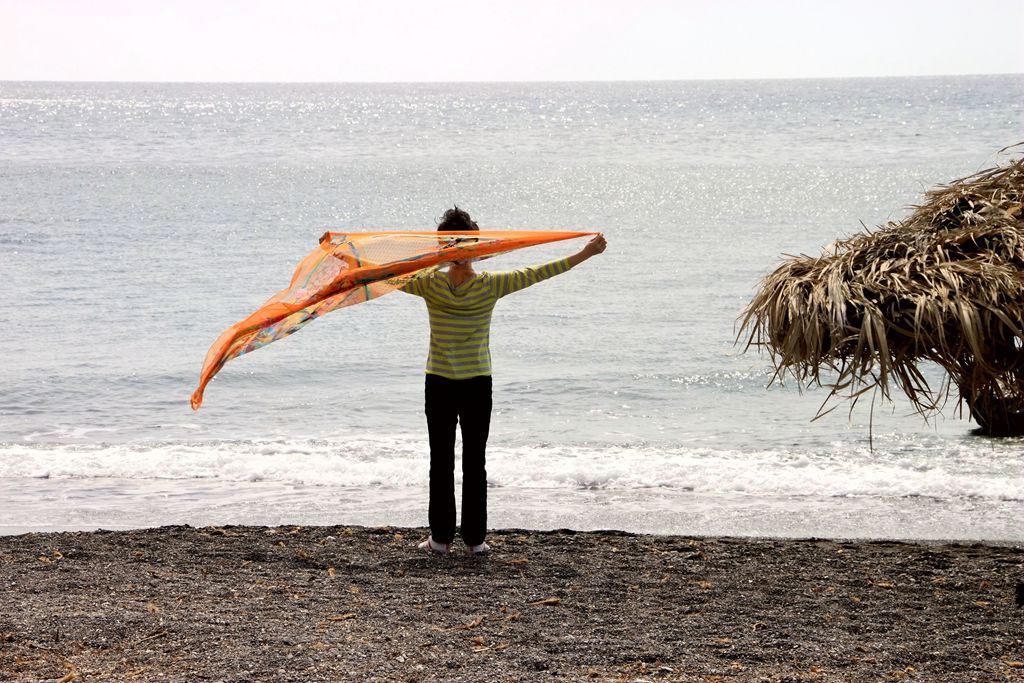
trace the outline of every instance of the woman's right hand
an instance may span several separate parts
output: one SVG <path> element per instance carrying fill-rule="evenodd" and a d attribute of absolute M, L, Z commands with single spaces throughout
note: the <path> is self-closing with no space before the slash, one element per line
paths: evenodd
<path fill-rule="evenodd" d="M 598 234 L 584 247 L 583 251 L 587 253 L 587 257 L 599 254 L 605 251 L 607 244 L 606 240 L 603 234 Z"/>
<path fill-rule="evenodd" d="M 606 241 L 603 234 L 598 234 L 577 253 L 569 257 L 569 262 L 571 268 L 593 256 L 602 253 L 606 247 Z"/>

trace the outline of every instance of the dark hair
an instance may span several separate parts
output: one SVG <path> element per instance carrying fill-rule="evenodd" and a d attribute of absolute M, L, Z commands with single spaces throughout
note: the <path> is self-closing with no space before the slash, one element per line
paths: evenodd
<path fill-rule="evenodd" d="M 476 231 L 480 228 L 467 212 L 455 206 L 454 208 L 446 210 L 438 224 L 437 231 Z"/>

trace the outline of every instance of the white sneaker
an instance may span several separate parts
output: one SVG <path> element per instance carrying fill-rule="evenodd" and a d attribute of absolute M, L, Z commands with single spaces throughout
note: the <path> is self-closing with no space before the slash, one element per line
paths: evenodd
<path fill-rule="evenodd" d="M 467 553 L 471 555 L 485 555 L 489 553 L 491 549 L 489 545 L 485 542 L 480 544 L 467 547 Z"/>
<path fill-rule="evenodd" d="M 425 550 L 438 555 L 446 555 L 450 553 L 450 544 L 442 544 L 434 541 L 430 535 L 427 539 L 417 545 L 418 549 Z"/>

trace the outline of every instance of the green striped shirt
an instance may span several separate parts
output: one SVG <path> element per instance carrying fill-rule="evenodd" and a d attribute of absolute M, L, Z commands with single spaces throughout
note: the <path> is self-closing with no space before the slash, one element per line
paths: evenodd
<path fill-rule="evenodd" d="M 430 327 L 430 343 L 425 372 L 453 379 L 461 379 L 492 374 L 489 344 L 489 333 L 493 309 L 498 299 L 570 269 L 569 258 L 564 258 L 538 266 L 503 272 L 484 272 L 456 287 L 452 285 L 446 273 L 435 268 L 422 272 L 401 288 L 405 292 L 423 297 L 427 305 Z"/>

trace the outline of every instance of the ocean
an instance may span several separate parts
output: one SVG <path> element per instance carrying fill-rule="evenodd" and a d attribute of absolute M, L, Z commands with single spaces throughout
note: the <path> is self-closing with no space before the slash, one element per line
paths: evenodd
<path fill-rule="evenodd" d="M 326 230 L 431 230 L 444 209 L 458 204 L 487 229 L 595 230 L 607 235 L 609 250 L 570 272 L 499 301 L 492 329 L 495 399 L 488 455 L 491 526 L 753 536 L 991 540 L 1024 541 L 1024 442 L 979 437 L 952 399 L 942 415 L 926 421 L 901 400 L 844 406 L 812 422 L 828 390 L 774 382 L 770 358 L 737 342 L 737 320 L 759 283 L 787 254 L 818 253 L 835 240 L 902 216 L 928 189 L 1000 162 L 999 149 L 1024 140 L 1024 75 L 937 78 L 517 84 L 298 84 L 0 83 L 0 533 L 167 525 L 284 524 L 426 525 L 428 455 L 422 401 L 428 327 L 422 300 L 399 293 L 319 319 L 291 337 L 229 363 L 209 386 L 200 412 L 188 406 L 205 353 L 218 334 L 286 285 L 294 267 Z M 540 247 L 485 261 L 480 268 L 507 269 L 564 256 L 583 246 L 581 241 Z"/>

